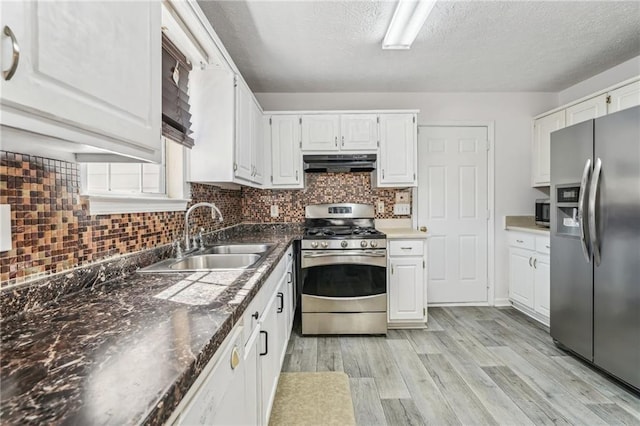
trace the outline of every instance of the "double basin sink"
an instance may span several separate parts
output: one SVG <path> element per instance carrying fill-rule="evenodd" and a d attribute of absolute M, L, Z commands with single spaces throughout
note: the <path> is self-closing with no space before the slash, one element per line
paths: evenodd
<path fill-rule="evenodd" d="M 255 268 L 268 254 L 273 248 L 275 244 L 229 244 L 212 246 L 191 253 L 179 259 L 173 258 L 164 260 L 138 270 L 138 272 L 156 273 L 159 272 L 189 272 Z"/>

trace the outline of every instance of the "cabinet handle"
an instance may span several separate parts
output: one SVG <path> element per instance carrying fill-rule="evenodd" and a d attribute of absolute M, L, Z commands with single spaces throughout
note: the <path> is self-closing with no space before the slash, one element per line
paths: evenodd
<path fill-rule="evenodd" d="M 412 250 L 412 247 L 401 247 L 402 250 Z"/>
<path fill-rule="evenodd" d="M 288 284 L 292 283 L 292 274 L 291 272 L 287 272 L 288 278 L 287 284 L 288 282 Z"/>
<path fill-rule="evenodd" d="M 518 239 L 515 241 L 518 243 L 522 243 L 525 241 Z"/>
<path fill-rule="evenodd" d="M 298 181 L 298 170 L 296 170 L 295 175 L 296 181 Z"/>
<path fill-rule="evenodd" d="M 550 249 L 550 246 L 549 245 L 545 245 L 546 248 L 549 249 Z"/>
<path fill-rule="evenodd" d="M 335 145 L 337 148 L 338 144 L 338 138 L 339 137 L 335 136 Z"/>
<path fill-rule="evenodd" d="M 277 295 L 277 296 L 280 300 L 280 305 L 277 310 L 277 313 L 282 313 L 284 309 L 284 295 L 282 292 L 278 292 Z"/>
<path fill-rule="evenodd" d="M 266 331 L 260 331 L 260 333 L 265 335 L 265 351 L 260 353 L 259 355 L 262 356 L 264 356 L 268 354 L 268 332 Z"/>
<path fill-rule="evenodd" d="M 259 313 L 257 310 L 255 313 L 251 315 L 253 318 L 257 320 L 259 317 Z"/>
<path fill-rule="evenodd" d="M 10 80 L 14 75 L 18 65 L 20 56 L 20 48 L 14 33 L 9 26 L 5 26 L 3 31 L 5 35 L 9 36 L 11 38 L 12 46 L 12 61 L 11 65 L 9 69 L 3 72 L 3 76 L 6 81 Z"/>
<path fill-rule="evenodd" d="M 533 266 L 536 270 L 537 268 L 537 259 L 536 257 L 533 261 Z"/>
<path fill-rule="evenodd" d="M 385 176 L 384 169 L 382 169 L 382 178 L 384 179 Z"/>
<path fill-rule="evenodd" d="M 529 264 L 531 268 L 532 266 L 532 257 L 529 258 Z"/>
<path fill-rule="evenodd" d="M 344 140 L 344 136 L 342 136 L 341 139 L 341 145 L 344 146 L 345 145 Z"/>
<path fill-rule="evenodd" d="M 235 369 L 240 363 L 240 356 L 237 347 L 234 347 L 231 355 L 230 364 L 232 369 Z"/>

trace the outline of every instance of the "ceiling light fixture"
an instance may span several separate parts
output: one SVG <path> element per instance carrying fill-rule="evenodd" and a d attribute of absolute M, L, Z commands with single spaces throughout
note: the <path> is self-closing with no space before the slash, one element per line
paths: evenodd
<path fill-rule="evenodd" d="M 436 2 L 435 0 L 399 0 L 390 24 L 382 44 L 382 49 L 409 49 L 416 38 L 419 32 Z"/>

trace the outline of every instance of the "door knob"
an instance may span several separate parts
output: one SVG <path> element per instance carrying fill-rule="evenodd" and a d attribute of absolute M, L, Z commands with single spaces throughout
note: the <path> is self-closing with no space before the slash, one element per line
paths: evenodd
<path fill-rule="evenodd" d="M 428 230 L 426 226 L 422 226 L 419 228 L 420 232 L 427 232 L 427 230 Z"/>

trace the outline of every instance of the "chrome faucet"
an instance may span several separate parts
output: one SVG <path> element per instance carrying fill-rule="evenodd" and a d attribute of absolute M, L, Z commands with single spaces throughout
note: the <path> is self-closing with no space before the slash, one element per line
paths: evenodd
<path fill-rule="evenodd" d="M 191 212 L 196 208 L 202 206 L 207 206 L 211 208 L 212 212 L 212 218 L 215 218 L 215 214 L 217 213 L 219 217 L 219 222 L 223 222 L 223 217 L 219 209 L 212 203 L 205 202 L 201 202 L 193 205 L 186 211 L 185 218 L 185 252 L 191 250 L 191 243 L 189 233 L 189 217 Z"/>

